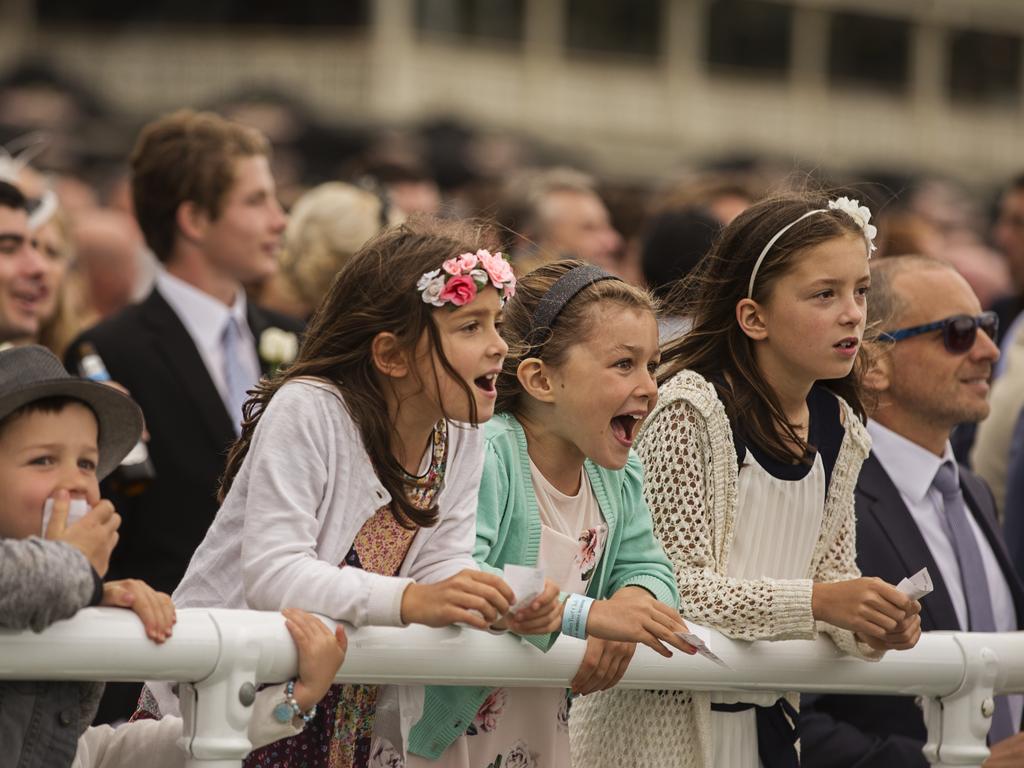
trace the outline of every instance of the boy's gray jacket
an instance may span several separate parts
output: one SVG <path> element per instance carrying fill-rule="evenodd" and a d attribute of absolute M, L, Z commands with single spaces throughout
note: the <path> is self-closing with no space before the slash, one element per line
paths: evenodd
<path fill-rule="evenodd" d="M 73 616 L 79 609 L 97 602 L 102 594 L 102 583 L 80 550 L 66 544 L 32 537 L 24 540 L 0 539 L 0 628 L 18 630 L 29 628 L 38 633 L 53 622 Z M 0 761 L 12 768 L 48 768 L 71 765 L 79 736 L 92 720 L 103 688 L 100 683 L 19 681 L 0 681 Z"/>

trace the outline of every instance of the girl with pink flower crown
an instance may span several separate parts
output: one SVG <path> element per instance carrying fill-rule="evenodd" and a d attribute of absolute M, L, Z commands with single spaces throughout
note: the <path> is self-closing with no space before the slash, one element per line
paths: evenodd
<path fill-rule="evenodd" d="M 477 516 L 475 556 L 485 573 L 499 574 L 507 564 L 544 568 L 548 591 L 541 597 L 538 621 L 506 626 L 546 651 L 561 632 L 588 639 L 584 661 L 571 684 L 574 692 L 585 694 L 615 685 L 625 672 L 638 641 L 669 657 L 668 645 L 692 654 L 693 649 L 673 633 L 687 631 L 675 608 L 678 600 L 673 573 L 654 533 L 642 492 L 642 471 L 630 448 L 637 429 L 658 398 L 653 372 L 659 360 L 657 323 L 649 296 L 593 266 L 567 260 L 542 267 L 520 279 L 515 297 L 508 302 L 502 333 L 512 348 L 498 380 L 497 416 L 485 426 L 486 452 Z M 558 689 L 428 687 L 422 720 L 411 731 L 407 768 L 509 768 L 553 768 L 569 765 L 569 692 Z M 395 753 L 375 741 L 373 757 L 382 766 L 396 763 Z M 570 596 L 563 602 L 547 599 L 560 591 Z"/>
<path fill-rule="evenodd" d="M 271 380 L 262 380 L 245 406 L 243 433 L 230 452 L 221 490 L 222 507 L 174 595 L 178 607 L 219 607 L 275 610 L 291 605 L 357 626 L 422 624 L 438 627 L 458 623 L 485 629 L 507 613 L 514 594 L 499 576 L 479 570 L 473 559 L 477 497 L 483 463 L 483 433 L 475 426 L 491 418 L 496 398 L 495 382 L 508 348 L 498 332 L 505 299 L 515 292 L 515 278 L 502 256 L 483 249 L 486 231 L 425 218 L 386 231 L 365 245 L 342 269 L 312 320 L 296 361 Z M 251 753 L 246 766 L 367 766 L 372 734 L 381 733 L 397 745 L 419 715 L 418 699 L 409 690 L 366 685 L 334 685 L 302 733 Z M 176 711 L 177 702 L 165 687 L 154 685 L 142 702 L 147 710 Z M 529 629 L 537 614 L 528 606 L 509 626 Z"/>

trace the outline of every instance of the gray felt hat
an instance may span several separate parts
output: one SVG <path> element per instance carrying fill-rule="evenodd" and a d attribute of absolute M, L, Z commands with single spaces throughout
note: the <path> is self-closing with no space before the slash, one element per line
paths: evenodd
<path fill-rule="evenodd" d="M 0 421 L 26 404 L 45 398 L 63 396 L 84 402 L 97 416 L 99 428 L 99 456 L 97 475 L 101 480 L 113 470 L 137 443 L 142 433 L 143 421 L 141 410 L 131 399 L 112 387 L 72 376 L 51 352 L 40 346 L 26 346 L 0 351 Z"/>

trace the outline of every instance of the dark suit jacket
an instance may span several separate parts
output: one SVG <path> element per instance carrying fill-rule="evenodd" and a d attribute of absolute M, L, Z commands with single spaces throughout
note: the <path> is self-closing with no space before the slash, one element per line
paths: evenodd
<path fill-rule="evenodd" d="M 93 343 L 114 379 L 125 386 L 142 409 L 150 435 L 149 450 L 158 477 L 147 490 L 135 497 L 117 497 L 106 484 L 102 491 L 110 495 L 123 519 L 120 541 L 113 554 L 108 578 L 140 578 L 159 591 L 171 593 L 181 579 L 193 553 L 204 536 L 218 508 L 216 492 L 228 450 L 236 438 L 232 420 L 194 344 L 180 319 L 156 289 L 140 304 L 131 306 L 80 335 L 69 349 L 65 363 L 70 371 L 77 372 L 78 345 L 85 340 Z M 274 326 L 297 333 L 303 328 L 301 322 L 248 303 L 248 323 L 257 342 L 263 330 Z"/>
<path fill-rule="evenodd" d="M 879 768 L 928 766 L 921 752 L 927 737 L 922 713 L 911 697 L 832 695 L 803 695 L 800 722 L 803 768 Z M 922 631 L 960 629 L 945 583 L 924 539 L 888 474 L 873 454 L 864 463 L 855 492 L 857 523 L 857 562 L 864 575 L 880 577 L 892 585 L 927 566 L 933 582 L 934 592 L 922 599 Z M 996 523 L 995 506 L 990 490 L 979 477 L 960 465 L 961 486 L 966 502 L 996 555 L 1013 595 L 1019 624 L 1024 617 L 1024 591 L 1011 564 Z"/>

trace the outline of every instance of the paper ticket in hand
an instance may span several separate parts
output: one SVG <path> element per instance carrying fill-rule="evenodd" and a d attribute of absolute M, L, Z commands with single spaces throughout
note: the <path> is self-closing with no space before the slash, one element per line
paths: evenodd
<path fill-rule="evenodd" d="M 711 650 L 709 646 L 711 634 L 709 629 L 702 626 L 687 622 L 689 628 L 689 632 L 675 632 L 678 637 L 692 646 L 696 649 L 698 654 L 708 659 L 717 665 L 728 668 L 727 664 Z"/>
<path fill-rule="evenodd" d="M 545 584 L 545 570 L 541 569 L 507 563 L 504 567 L 504 579 L 514 593 L 516 601 L 509 610 L 514 613 L 524 609 L 543 592 Z"/>
<path fill-rule="evenodd" d="M 933 584 L 927 568 L 922 568 L 920 571 L 909 577 L 903 579 L 896 587 L 897 589 L 905 594 L 913 600 L 919 600 L 933 591 Z"/>
<path fill-rule="evenodd" d="M 83 499 L 71 499 L 69 503 L 69 507 L 66 525 L 71 525 L 86 515 L 90 509 L 88 502 Z M 42 523 L 42 531 L 41 535 L 45 537 L 46 531 L 53 512 L 54 499 L 50 498 L 44 503 Z"/>

